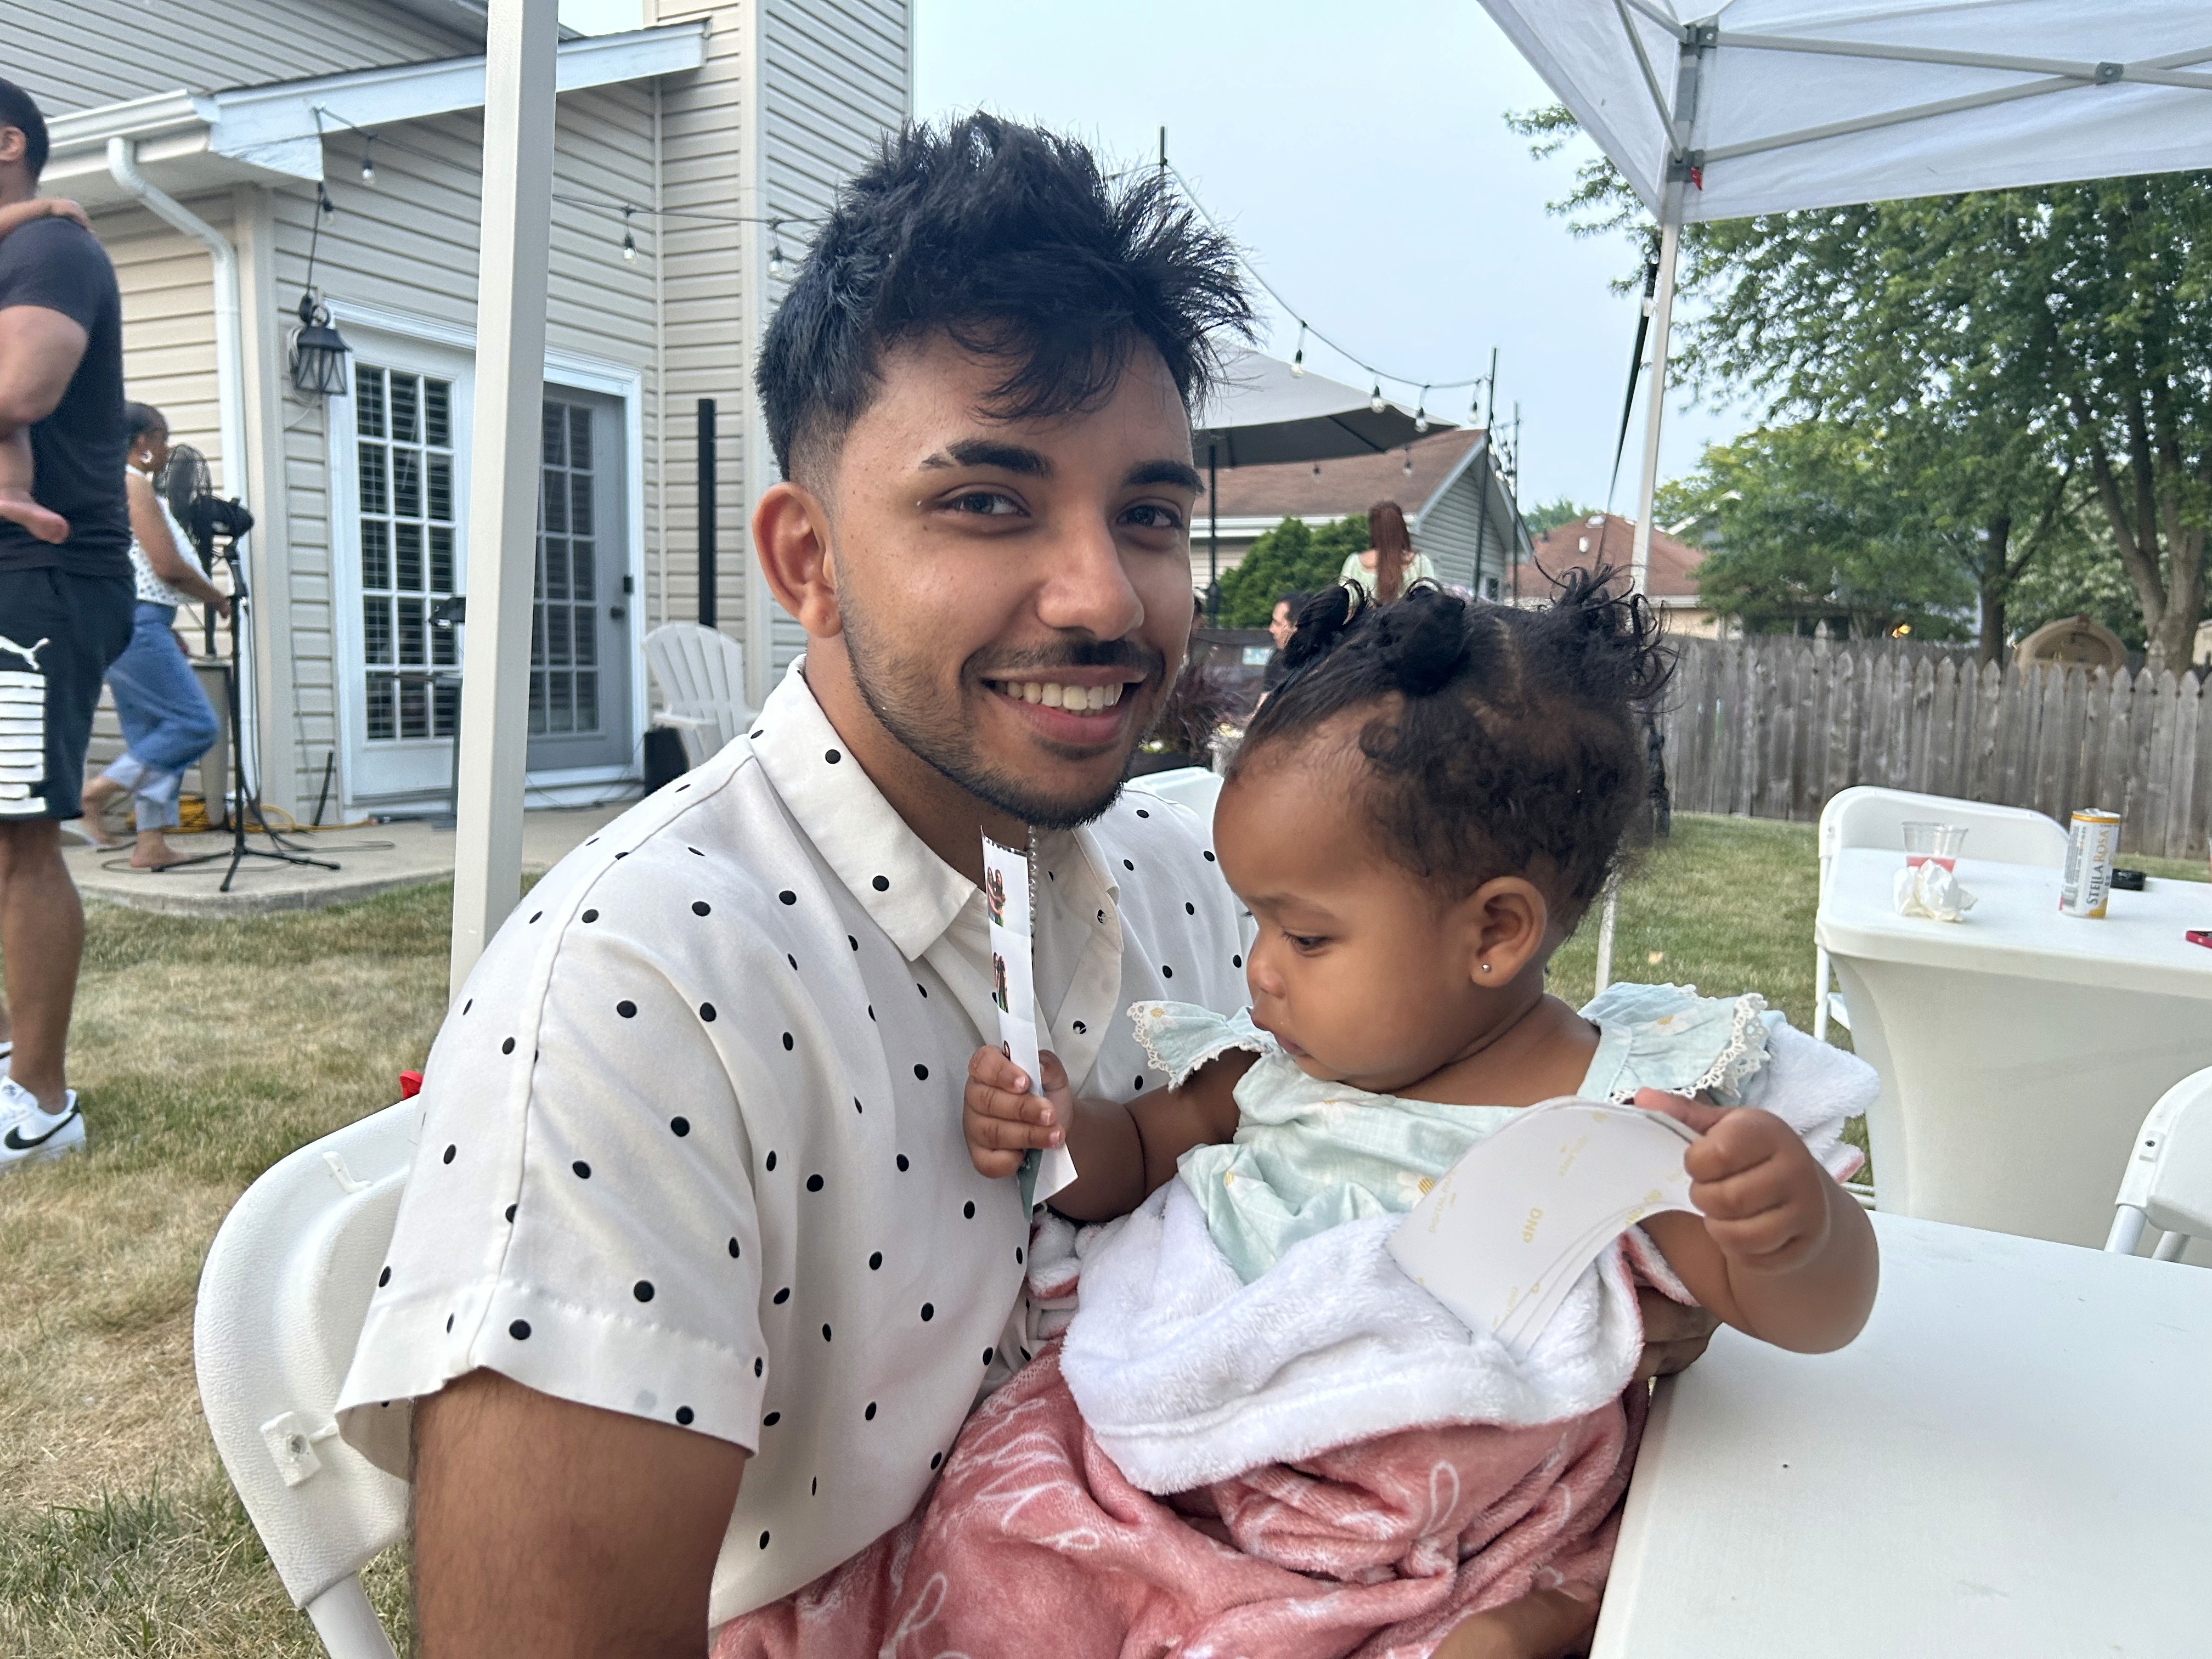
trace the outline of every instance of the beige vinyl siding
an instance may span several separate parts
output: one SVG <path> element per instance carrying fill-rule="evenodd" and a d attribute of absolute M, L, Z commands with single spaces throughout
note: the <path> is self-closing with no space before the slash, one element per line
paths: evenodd
<path fill-rule="evenodd" d="M 179 88 L 198 91 L 250 86 L 375 66 L 465 55 L 482 51 L 482 43 L 447 33 L 377 0 L 0 0 L 0 41 L 6 44 L 6 76 L 25 88 L 50 117 Z"/>
<path fill-rule="evenodd" d="M 1415 544 L 1435 562 L 1443 580 L 1466 587 L 1480 595 L 1482 576 L 1498 578 L 1503 596 L 1512 527 L 1496 487 L 1487 477 L 1486 453 L 1479 449 L 1457 477 L 1422 511 Z M 1482 489 L 1488 485 L 1491 496 L 1486 513 L 1481 505 Z M 1481 538 L 1480 555 L 1476 554 L 1478 529 Z"/>

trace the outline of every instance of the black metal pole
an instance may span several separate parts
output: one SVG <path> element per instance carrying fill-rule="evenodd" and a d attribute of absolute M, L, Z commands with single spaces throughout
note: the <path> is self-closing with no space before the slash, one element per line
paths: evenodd
<path fill-rule="evenodd" d="M 717 597 L 715 399 L 702 398 L 697 400 L 697 622 L 707 628 L 716 627 Z"/>
<path fill-rule="evenodd" d="M 1209 570 L 1207 617 L 1209 625 L 1218 626 L 1218 444 L 1210 440 L 1208 448 Z"/>

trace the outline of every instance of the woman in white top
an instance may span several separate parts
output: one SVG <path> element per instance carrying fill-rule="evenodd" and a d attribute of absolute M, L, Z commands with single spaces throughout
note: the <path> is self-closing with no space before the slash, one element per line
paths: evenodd
<path fill-rule="evenodd" d="M 230 599 L 188 562 L 182 550 L 188 538 L 151 482 L 168 458 L 167 421 L 157 410 L 135 402 L 125 407 L 131 430 L 126 488 L 132 534 L 130 555 L 137 586 L 132 638 L 106 674 L 126 741 L 125 751 L 82 791 L 85 832 L 103 847 L 122 845 L 103 837 L 99 811 L 104 801 L 127 792 L 133 799 L 137 834 L 131 866 L 155 871 L 186 857 L 168 844 L 164 833 L 179 823 L 178 793 L 183 771 L 208 750 L 218 734 L 217 721 L 173 626 L 179 605 L 197 602 L 226 616 Z"/>
<path fill-rule="evenodd" d="M 1347 556 L 1340 572 L 1340 581 L 1358 584 L 1370 598 L 1385 603 L 1401 598 L 1407 587 L 1419 580 L 1436 580 L 1436 571 L 1429 559 L 1413 550 L 1402 509 L 1393 501 L 1377 502 L 1368 513 L 1370 546 L 1360 553 Z"/>

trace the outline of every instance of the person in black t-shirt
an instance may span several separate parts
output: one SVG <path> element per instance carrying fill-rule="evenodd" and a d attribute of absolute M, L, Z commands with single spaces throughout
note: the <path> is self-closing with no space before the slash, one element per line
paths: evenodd
<path fill-rule="evenodd" d="M 127 503 L 119 292 L 112 266 L 91 233 L 66 216 L 45 216 L 0 239 L 0 435 L 28 432 L 34 501 L 67 525 L 64 539 L 49 543 L 21 523 L 0 516 L 0 957 L 6 963 L 7 1019 L 0 1042 L 14 1041 L 0 1059 L 0 1177 L 18 1164 L 81 1147 L 85 1132 L 65 1077 L 65 1042 L 82 943 L 82 911 L 60 852 L 59 821 L 78 817 L 86 751 L 103 674 L 130 639 L 134 598 Z M 34 102 L 19 87 L 0 80 L 0 210 L 33 200 L 48 148 L 45 122 Z"/>

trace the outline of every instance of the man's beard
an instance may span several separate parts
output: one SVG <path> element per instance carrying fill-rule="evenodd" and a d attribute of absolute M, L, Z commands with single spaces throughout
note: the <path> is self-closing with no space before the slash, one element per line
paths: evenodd
<path fill-rule="evenodd" d="M 959 701 L 948 705 L 938 695 L 923 666 L 878 647 L 873 629 L 848 594 L 841 595 L 841 624 L 854 681 L 872 714 L 900 744 L 951 782 L 986 805 L 1038 830 L 1070 830 L 1095 820 L 1110 807 L 1122 789 L 1119 773 L 1103 790 L 1073 799 L 1045 797 L 1026 781 L 994 766 L 980 753 Z M 1033 669 L 1040 678 L 1048 666 L 1128 666 L 1146 670 L 1152 685 L 1163 683 L 1164 665 L 1158 654 L 1126 641 L 1096 641 L 1074 644 L 1051 664 L 1007 664 L 1004 666 Z M 1133 751 L 1142 733 L 1133 726 L 1128 748 Z"/>

